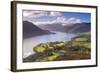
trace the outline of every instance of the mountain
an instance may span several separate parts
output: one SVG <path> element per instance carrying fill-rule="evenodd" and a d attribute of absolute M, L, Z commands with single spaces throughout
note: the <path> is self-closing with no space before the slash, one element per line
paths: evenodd
<path fill-rule="evenodd" d="M 44 30 L 40 28 L 32 23 L 27 21 L 23 21 L 23 38 L 28 38 L 33 36 L 37 36 L 47 34 L 49 34 L 52 33 L 47 30 Z"/>
<path fill-rule="evenodd" d="M 78 24 L 74 24 L 70 26 L 65 26 L 65 27 L 64 31 L 70 33 L 76 33 L 89 32 L 91 30 L 91 26 L 90 23 L 76 23 Z"/>
<path fill-rule="evenodd" d="M 65 28 L 60 24 L 62 23 L 54 23 L 52 24 L 47 24 L 41 25 L 43 24 L 38 25 L 40 28 L 52 31 L 61 31 Z"/>
<path fill-rule="evenodd" d="M 66 25 L 63 26 L 62 23 L 58 23 L 58 25 L 56 22 L 55 24 L 51 24 L 39 25 L 40 28 L 52 31 L 58 31 L 70 33 L 78 33 L 85 32 L 89 32 L 91 27 L 90 23 L 78 23 Z"/>

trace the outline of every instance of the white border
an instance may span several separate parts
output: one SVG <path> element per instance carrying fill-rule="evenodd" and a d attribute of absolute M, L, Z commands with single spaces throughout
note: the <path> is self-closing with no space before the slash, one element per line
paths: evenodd
<path fill-rule="evenodd" d="M 72 7 L 64 7 L 56 6 L 52 6 L 46 5 L 48 6 L 44 5 L 46 6 L 42 5 L 35 5 L 21 4 L 17 4 L 17 69 L 30 69 L 34 68 L 32 69 L 39 68 L 43 68 L 58 67 L 62 67 L 67 66 L 65 67 L 72 66 L 77 66 L 90 65 L 94 65 L 96 64 L 95 60 L 96 62 L 95 58 L 96 60 L 96 43 L 95 45 L 96 41 L 96 36 L 93 35 L 96 35 L 96 23 L 95 25 L 96 21 L 96 17 L 95 19 L 96 15 L 95 17 L 96 10 L 92 8 L 88 8 Z M 39 62 L 27 63 L 23 63 L 22 60 L 22 11 L 23 9 L 34 10 L 38 10 L 36 9 L 41 10 L 56 11 L 63 11 L 67 12 L 65 11 L 69 12 L 67 11 L 72 12 L 78 12 L 91 13 L 91 33 L 92 31 L 91 36 L 92 36 L 91 39 L 92 40 L 91 43 L 91 48 L 92 46 L 91 53 L 91 59 L 89 60 L 80 60 L 64 61 L 48 62 Z"/>
<path fill-rule="evenodd" d="M 24 1 L 37 2 L 46 2 L 53 3 L 57 3 L 70 4 L 74 4 L 87 5 L 96 5 L 100 2 L 96 2 L 100 0 L 14 0 L 17 1 Z"/>

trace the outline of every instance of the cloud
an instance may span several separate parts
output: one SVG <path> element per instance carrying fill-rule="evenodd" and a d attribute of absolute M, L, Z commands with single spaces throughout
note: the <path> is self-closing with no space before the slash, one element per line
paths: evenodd
<path fill-rule="evenodd" d="M 63 15 L 59 12 L 50 12 L 50 16 L 60 16 Z"/>
<path fill-rule="evenodd" d="M 61 12 L 55 12 L 51 11 L 53 12 L 45 11 L 40 11 L 36 10 L 38 11 L 29 10 L 25 10 L 24 9 L 23 14 L 24 19 L 22 20 L 27 20 L 32 22 L 36 24 L 36 25 L 41 24 L 45 24 L 43 25 L 48 24 L 60 23 L 64 26 L 71 25 L 77 23 L 81 23 L 81 20 L 77 18 L 73 17 L 67 18 L 64 16 L 63 15 Z"/>
<path fill-rule="evenodd" d="M 63 26 L 70 25 L 77 23 L 81 23 L 81 20 L 77 18 L 73 17 L 66 19 L 68 18 L 62 17 L 57 17 L 57 19 L 52 21 L 52 23 L 62 23 Z"/>
<path fill-rule="evenodd" d="M 42 25 L 52 24 L 52 21 L 42 21 L 34 22 L 34 21 L 31 23 L 35 23 L 37 25 L 44 24 Z"/>
<path fill-rule="evenodd" d="M 35 17 L 48 16 L 53 17 L 62 16 L 62 13 L 60 12 L 54 12 L 42 11 L 36 11 L 28 10 L 24 10 L 23 12 L 23 16 L 28 18 Z"/>
<path fill-rule="evenodd" d="M 48 12 L 46 11 L 23 11 L 23 16 L 28 18 L 35 17 L 47 16 L 48 14 Z"/>
<path fill-rule="evenodd" d="M 81 20 L 77 18 L 73 17 L 70 18 L 65 20 L 63 25 L 66 26 L 66 25 L 70 25 L 78 23 L 81 23 Z"/>
<path fill-rule="evenodd" d="M 54 20 L 51 21 L 47 20 L 49 21 L 44 21 L 32 22 L 35 23 L 36 25 L 43 24 L 45 25 L 48 24 L 60 23 L 64 26 L 72 25 L 78 23 L 82 23 L 80 19 L 74 17 L 68 18 L 68 19 L 62 16 L 63 17 L 58 17 Z"/>

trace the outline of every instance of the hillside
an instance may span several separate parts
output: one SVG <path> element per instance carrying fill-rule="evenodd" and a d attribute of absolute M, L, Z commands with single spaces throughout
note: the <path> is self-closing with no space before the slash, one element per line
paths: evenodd
<path fill-rule="evenodd" d="M 91 27 L 90 23 L 78 23 L 67 25 L 67 23 L 64 27 L 62 24 L 63 23 L 57 23 L 53 24 L 48 24 L 42 25 L 38 25 L 40 28 L 52 31 L 59 31 L 69 33 L 77 33 L 88 32 L 92 29 L 90 29 Z"/>
<path fill-rule="evenodd" d="M 90 59 L 91 57 L 91 37 L 90 39 L 91 35 L 90 32 L 86 32 L 88 33 L 84 33 L 80 34 L 77 36 L 71 39 L 73 40 L 66 42 L 54 42 L 44 43 L 38 44 L 35 48 L 34 46 L 33 51 L 36 53 L 32 55 L 31 55 L 26 58 L 23 59 L 23 62 L 38 62 L 53 61 L 68 60 L 75 60 Z"/>
<path fill-rule="evenodd" d="M 52 33 L 47 30 L 44 30 L 40 28 L 32 23 L 27 21 L 23 21 L 23 38 L 27 38 L 31 37 L 36 36 L 47 34 L 48 34 Z"/>
<path fill-rule="evenodd" d="M 60 24 L 62 23 L 56 23 L 52 24 L 48 24 L 40 25 L 42 24 L 38 25 L 40 28 L 52 31 L 64 31 L 65 28 Z"/>
<path fill-rule="evenodd" d="M 69 26 L 65 26 L 65 27 L 64 31 L 70 33 L 79 33 L 86 32 L 90 32 L 91 28 L 91 27 L 90 23 L 79 23 Z"/>

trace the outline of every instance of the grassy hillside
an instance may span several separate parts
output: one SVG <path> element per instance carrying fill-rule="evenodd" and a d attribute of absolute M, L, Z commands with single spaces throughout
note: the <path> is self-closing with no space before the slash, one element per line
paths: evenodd
<path fill-rule="evenodd" d="M 35 52 L 36 53 L 24 59 L 24 62 L 34 62 L 32 61 L 40 62 L 49 61 L 53 61 L 68 60 L 75 60 L 86 59 L 90 59 L 91 57 L 91 53 L 90 55 L 91 51 L 91 37 L 90 39 L 91 35 L 90 32 L 86 32 L 88 33 L 84 33 L 80 34 L 77 36 L 71 39 L 73 40 L 66 42 L 54 42 L 42 43 L 33 48 L 33 52 L 34 50 Z"/>

